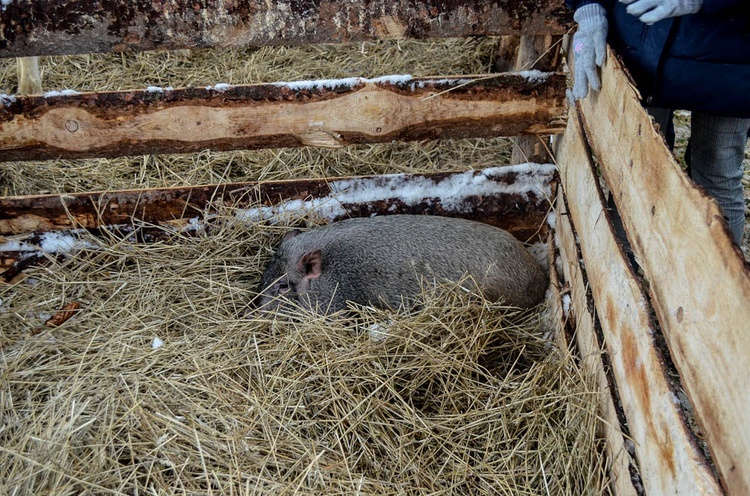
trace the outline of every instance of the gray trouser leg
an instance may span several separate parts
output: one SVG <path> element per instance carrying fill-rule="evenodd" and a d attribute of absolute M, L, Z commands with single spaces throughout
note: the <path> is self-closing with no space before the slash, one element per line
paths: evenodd
<path fill-rule="evenodd" d="M 690 149 L 691 159 L 691 176 L 694 182 L 701 186 L 714 197 L 722 209 L 734 241 L 740 245 L 743 236 L 745 219 L 745 210 L 742 180 L 743 173 L 742 166 L 750 123 L 750 119 L 718 116 L 700 112 L 692 112 Z"/>

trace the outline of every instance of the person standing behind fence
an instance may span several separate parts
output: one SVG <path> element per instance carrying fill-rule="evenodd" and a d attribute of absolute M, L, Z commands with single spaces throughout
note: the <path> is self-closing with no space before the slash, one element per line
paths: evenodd
<path fill-rule="evenodd" d="M 676 108 L 691 111 L 691 135 L 686 156 L 691 178 L 717 200 L 723 212 L 734 240 L 741 245 L 744 230 L 745 210 L 742 182 L 742 163 L 750 126 L 750 0 L 566 0 L 579 27 L 573 38 L 574 76 L 573 98 L 584 99 L 590 90 L 599 91 L 601 84 L 597 70 L 605 61 L 607 40 L 621 56 L 636 82 L 646 107 L 665 133 L 670 149 L 674 143 L 672 112 Z"/>

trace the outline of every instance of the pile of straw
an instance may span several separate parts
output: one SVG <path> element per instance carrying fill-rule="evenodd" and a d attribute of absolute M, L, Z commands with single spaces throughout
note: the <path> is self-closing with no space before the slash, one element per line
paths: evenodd
<path fill-rule="evenodd" d="M 194 236 L 175 235 L 171 241 L 143 246 L 116 237 L 89 240 L 101 249 L 81 251 L 26 270 L 24 278 L 0 288 L 0 494 L 448 494 L 593 495 L 606 493 L 604 461 L 597 429 L 595 388 L 572 361 L 543 339 L 539 313 L 522 314 L 486 301 L 458 285 L 427 292 L 422 310 L 406 316 L 361 307 L 353 318 L 242 316 L 264 264 L 286 226 L 243 224 L 226 211 L 211 228 Z M 172 53 L 80 56 L 42 59 L 44 89 L 109 90 L 164 86 L 198 86 L 408 73 L 420 76 L 490 72 L 499 44 L 497 39 L 479 39 L 191 52 L 188 57 Z M 453 170 L 501 165 L 509 159 L 510 140 L 498 139 L 358 146 L 336 151 L 303 149 L 0 164 L 0 196 L 291 178 Z M 15 92 L 15 61 L 0 61 L 0 92 Z M 57 328 L 40 327 L 45 321 L 72 302 L 81 305 L 74 317 Z"/>
<path fill-rule="evenodd" d="M 228 216 L 197 237 L 177 237 L 170 243 L 139 245 L 116 239 L 94 240 L 102 246 L 28 270 L 25 280 L 0 289 L 0 310 L 4 314 L 0 361 L 0 492 L 4 494 L 387 494 L 603 494 L 603 459 L 596 433 L 596 392 L 575 366 L 542 338 L 539 313 L 517 313 L 456 286 L 439 288 L 424 295 L 424 309 L 407 316 L 362 307 L 354 318 L 326 318 L 303 314 L 292 318 L 240 318 L 271 249 L 285 228 L 242 224 Z M 73 301 L 81 304 L 77 314 L 61 326 L 32 334 L 49 316 Z"/>

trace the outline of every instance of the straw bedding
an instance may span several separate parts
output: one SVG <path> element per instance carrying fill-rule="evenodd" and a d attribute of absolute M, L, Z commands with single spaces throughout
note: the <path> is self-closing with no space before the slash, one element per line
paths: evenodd
<path fill-rule="evenodd" d="M 426 292 L 423 310 L 407 316 L 366 308 L 356 309 L 356 318 L 323 318 L 312 315 L 239 317 L 281 228 L 241 224 L 232 218 L 195 237 L 181 237 L 168 244 L 138 245 L 116 239 L 90 241 L 105 245 L 31 270 L 24 281 L 0 290 L 3 314 L 1 389 L 0 484 L 4 493 L 31 494 L 115 493 L 120 494 L 208 493 L 229 494 L 598 494 L 603 482 L 596 428 L 596 395 L 591 384 L 543 338 L 539 312 L 522 314 L 484 300 L 466 284 Z M 32 335 L 34 329 L 72 300 L 82 304 L 77 315 L 61 326 Z"/>
<path fill-rule="evenodd" d="M 596 390 L 574 361 L 543 338 L 544 321 L 539 312 L 521 313 L 483 300 L 466 282 L 425 292 L 423 310 L 405 316 L 368 308 L 354 309 L 354 317 L 325 318 L 310 315 L 241 317 L 267 258 L 287 226 L 242 223 L 225 210 L 208 229 L 146 246 L 113 236 L 90 241 L 100 245 L 27 270 L 25 278 L 0 288 L 0 493 L 7 494 L 593 494 L 606 494 L 604 459 L 597 433 Z M 364 146 L 339 151 L 279 150 L 24 164 L 0 164 L 0 194 L 15 194 L 207 183 L 224 181 L 458 169 L 502 164 L 509 154 L 508 140 L 458 140 L 450 142 Z M 495 39 L 235 51 L 193 52 L 188 59 L 171 53 L 73 57 L 46 61 L 46 88 L 107 89 L 161 85 L 236 83 L 408 72 L 417 75 L 486 72 L 492 63 Z M 81 304 L 75 316 L 59 327 L 35 330 L 71 301 Z M 13 74 L 5 60 L 0 67 L 2 91 L 13 91 Z"/>

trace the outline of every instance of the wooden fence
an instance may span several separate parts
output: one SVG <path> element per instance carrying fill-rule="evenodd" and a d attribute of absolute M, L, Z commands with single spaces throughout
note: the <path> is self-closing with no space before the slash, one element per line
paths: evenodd
<path fill-rule="evenodd" d="M 344 146 L 353 143 L 561 132 L 555 155 L 561 187 L 554 204 L 557 222 L 554 235 L 563 271 L 552 273 L 555 314 L 562 315 L 563 298 L 572 300 L 569 322 L 581 362 L 601 388 L 601 432 L 606 443 L 613 494 L 750 494 L 750 395 L 744 390 L 750 367 L 750 273 L 739 250 L 733 245 L 717 205 L 686 178 L 653 126 L 615 54 L 610 52 L 603 70 L 603 90 L 575 106 L 565 107 L 565 75 L 556 73 L 558 56 L 539 72 L 414 79 L 347 80 L 212 88 L 165 89 L 63 95 L 51 97 L 3 95 L 0 110 L 0 153 L 5 160 L 97 156 L 279 146 Z M 250 0 L 219 8 L 224 2 L 119 2 L 40 0 L 8 3 L 0 15 L 0 57 L 86 52 L 336 42 L 378 39 L 489 35 L 508 35 L 512 46 L 506 68 L 519 69 L 519 60 L 541 60 L 570 27 L 570 15 L 558 1 L 355 2 L 265 2 Z M 208 213 L 213 202 L 224 207 L 265 209 L 289 200 L 310 201 L 329 197 L 338 184 L 354 178 L 329 180 L 211 185 L 167 189 L 0 198 L 0 236 L 31 245 L 47 230 L 84 228 L 94 230 L 114 225 L 184 227 L 190 218 Z M 549 206 L 544 195 L 515 197 L 510 187 L 496 195 L 471 197 L 472 216 L 508 228 L 526 240 L 538 232 Z M 422 202 L 407 206 L 390 197 L 346 204 L 343 215 L 403 212 L 454 214 L 426 191 Z M 639 279 L 619 248 L 600 182 L 612 193 L 644 276 Z M 24 268 L 20 251 L 3 253 L 6 280 Z M 492 175 L 492 181 L 509 187 L 527 169 Z M 548 168 L 532 171 L 548 191 L 554 191 L 555 178 Z M 440 182 L 455 174 L 402 176 L 396 180 Z M 396 179 L 387 177 L 357 178 L 374 184 Z M 683 387 L 690 404 L 681 401 Z M 704 438 L 697 436 L 692 416 Z M 89 18 L 74 12 L 95 12 Z"/>

